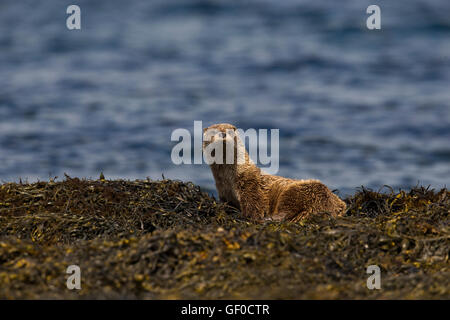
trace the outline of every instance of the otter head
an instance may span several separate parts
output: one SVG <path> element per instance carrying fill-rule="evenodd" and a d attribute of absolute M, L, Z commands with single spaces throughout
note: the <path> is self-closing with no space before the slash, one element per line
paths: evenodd
<path fill-rule="evenodd" d="M 238 136 L 236 127 L 230 124 L 216 124 L 203 129 L 203 151 L 205 156 L 205 160 L 209 165 L 216 164 L 232 164 L 236 163 L 236 146 L 238 142 Z"/>

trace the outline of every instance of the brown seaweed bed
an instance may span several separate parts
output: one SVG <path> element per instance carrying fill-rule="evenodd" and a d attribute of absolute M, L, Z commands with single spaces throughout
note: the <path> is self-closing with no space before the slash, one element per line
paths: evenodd
<path fill-rule="evenodd" d="M 386 189 L 383 193 L 362 189 L 347 199 L 348 211 L 344 217 L 333 218 L 325 213 L 297 223 L 267 222 L 260 224 L 244 219 L 237 210 L 217 201 L 193 184 L 170 180 L 152 181 L 135 181 L 83 180 L 66 176 L 65 180 L 33 183 L 7 183 L 0 186 L 0 299 L 86 299 L 224 299 L 450 299 L 450 272 L 449 265 L 450 231 L 449 227 L 450 193 L 444 189 L 439 192 L 418 186 L 407 192 Z M 366 267 L 377 264 L 381 269 L 381 290 L 369 290 L 366 285 L 367 278 Z M 81 267 L 81 290 L 68 290 L 66 268 L 74 264 Z"/>

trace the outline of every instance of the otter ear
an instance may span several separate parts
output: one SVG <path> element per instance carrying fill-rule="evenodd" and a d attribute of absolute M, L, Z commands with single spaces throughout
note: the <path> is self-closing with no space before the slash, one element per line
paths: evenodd
<path fill-rule="evenodd" d="M 203 133 L 205 133 L 206 132 L 208 128 L 206 127 L 204 128 L 203 129 Z"/>

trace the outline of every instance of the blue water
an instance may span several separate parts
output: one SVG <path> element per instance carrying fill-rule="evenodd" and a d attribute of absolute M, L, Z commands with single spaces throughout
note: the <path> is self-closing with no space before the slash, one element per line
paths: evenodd
<path fill-rule="evenodd" d="M 352 193 L 361 185 L 377 189 L 386 184 L 396 188 L 410 188 L 418 183 L 438 188 L 450 183 L 450 0 L 398 1 L 316 1 L 268 0 L 263 1 L 185 0 L 120 1 L 0 0 L 0 181 L 43 180 L 66 173 L 72 176 L 97 178 L 101 171 L 109 178 L 172 178 L 192 181 L 210 190 L 214 189 L 212 176 L 207 165 L 173 165 L 170 156 L 174 142 L 169 141 L 172 131 L 177 128 L 193 129 L 193 120 L 202 120 L 205 125 L 229 121 L 240 128 L 280 128 L 280 175 L 296 178 L 317 178 L 344 194 Z M 69 31 L 66 27 L 66 7 L 74 3 L 81 7 L 82 31 Z M 382 31 L 371 31 L 366 28 L 366 9 L 371 3 L 381 6 Z"/>

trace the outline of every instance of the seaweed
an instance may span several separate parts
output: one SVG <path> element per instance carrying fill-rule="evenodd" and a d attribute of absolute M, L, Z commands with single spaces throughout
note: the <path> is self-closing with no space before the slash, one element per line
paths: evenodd
<path fill-rule="evenodd" d="M 449 228 L 450 192 L 417 186 L 409 191 L 387 189 L 384 193 L 363 188 L 345 200 L 348 206 L 346 216 L 334 218 L 324 213 L 296 223 L 270 221 L 258 223 L 244 219 L 238 210 L 217 201 L 194 184 L 170 180 L 106 180 L 102 174 L 97 181 L 67 177 L 63 180 L 31 183 L 6 183 L 0 186 L 0 299 L 112 299 L 348 299 L 450 299 L 450 271 L 449 266 L 450 232 Z M 74 264 L 80 266 L 82 274 L 82 290 L 69 290 L 66 286 L 66 267 Z M 366 267 L 377 264 L 381 269 L 381 290 L 369 290 L 366 285 L 367 277 Z"/>

